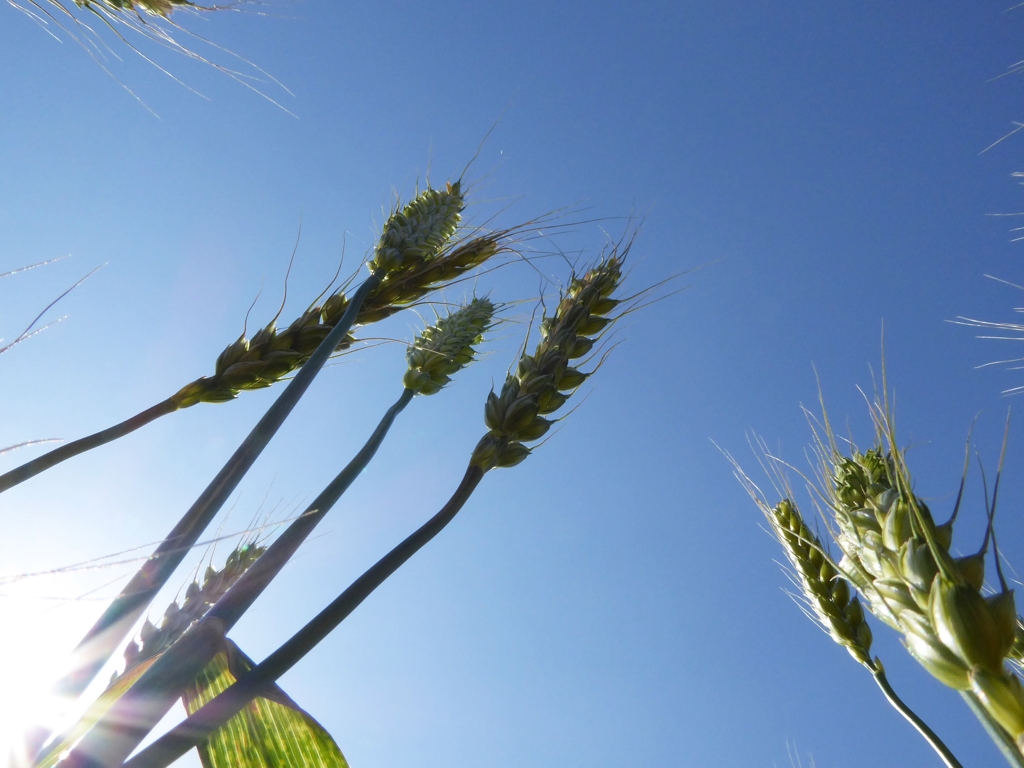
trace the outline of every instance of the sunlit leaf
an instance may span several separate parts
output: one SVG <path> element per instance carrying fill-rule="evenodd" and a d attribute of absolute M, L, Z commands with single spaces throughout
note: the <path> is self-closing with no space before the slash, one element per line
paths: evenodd
<path fill-rule="evenodd" d="M 348 768 L 348 764 L 336 743 L 317 721 L 302 709 L 275 684 L 215 732 L 207 742 L 198 749 L 204 768 L 278 768 L 285 766 L 300 768 Z M 183 700 L 190 715 L 227 688 L 255 665 L 232 641 L 227 640 L 225 650 L 217 655 L 200 676 L 186 691 Z"/>

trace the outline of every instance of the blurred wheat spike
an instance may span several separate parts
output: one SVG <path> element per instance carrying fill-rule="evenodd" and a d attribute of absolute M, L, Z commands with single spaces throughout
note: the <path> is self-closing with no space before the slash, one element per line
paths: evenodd
<path fill-rule="evenodd" d="M 195 4 L 184 0 L 75 0 L 76 5 L 85 9 L 94 10 L 95 5 L 107 10 L 116 12 L 123 11 L 138 13 L 142 12 L 151 15 L 167 18 L 176 9 L 187 7 L 195 7 Z"/>
<path fill-rule="evenodd" d="M 184 600 L 179 604 L 176 600 L 168 606 L 159 625 L 155 625 L 147 619 L 140 629 L 138 641 L 130 641 L 124 651 L 125 669 L 120 673 L 114 672 L 111 683 L 144 661 L 160 654 L 176 641 L 193 622 L 201 619 L 205 614 L 242 576 L 265 551 L 266 547 L 253 544 L 243 544 L 233 550 L 226 559 L 225 564 L 219 571 L 208 565 L 201 584 L 193 580 L 186 589 Z"/>
<path fill-rule="evenodd" d="M 508 375 L 500 394 L 490 393 L 485 405 L 485 423 L 490 431 L 480 440 L 473 453 L 471 463 L 487 472 L 490 468 L 515 466 L 524 460 L 532 450 L 523 443 L 538 440 L 546 434 L 553 422 L 543 417 L 558 410 L 589 375 L 569 365 L 571 361 L 584 357 L 590 352 L 599 336 L 615 320 L 607 316 L 621 301 L 611 298 L 623 279 L 622 266 L 629 249 L 627 244 L 621 251 L 617 248 L 581 277 L 574 276 L 552 315 L 543 319 L 540 325 L 541 339 L 533 354 L 523 354 L 514 373 Z"/>

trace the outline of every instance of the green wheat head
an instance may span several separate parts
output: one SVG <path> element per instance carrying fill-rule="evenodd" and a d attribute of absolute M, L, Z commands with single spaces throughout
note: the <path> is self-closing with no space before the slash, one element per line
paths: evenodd
<path fill-rule="evenodd" d="M 844 555 L 842 566 L 847 569 L 868 601 L 871 612 L 903 635 L 904 643 L 911 655 L 937 679 L 956 690 L 970 691 L 1024 752 L 1024 688 L 1008 663 L 1018 656 L 1018 620 L 1013 593 L 1003 582 L 1000 591 L 988 595 L 985 590 L 985 549 L 969 556 L 955 557 L 950 553 L 954 520 L 937 526 L 927 505 L 910 491 L 911 482 L 902 451 L 891 444 L 880 443 L 870 450 L 835 459 L 827 476 L 832 512 L 840 532 L 836 540 Z"/>
<path fill-rule="evenodd" d="M 541 340 L 532 355 L 524 354 L 519 361 L 515 373 L 508 375 L 500 393 L 490 392 L 485 407 L 485 423 L 489 430 L 474 449 L 470 463 L 486 471 L 493 468 L 514 466 L 525 460 L 532 450 L 524 443 L 538 440 L 546 434 L 554 422 L 543 417 L 558 410 L 589 375 L 569 365 L 571 361 L 587 356 L 598 337 L 614 320 L 606 316 L 620 304 L 610 296 L 619 288 L 623 277 L 622 266 L 626 253 L 614 251 L 582 276 L 574 277 L 552 316 L 544 318 L 540 325 Z"/>
<path fill-rule="evenodd" d="M 439 318 L 434 325 L 424 330 L 407 349 L 407 359 L 409 367 L 403 379 L 404 387 L 422 395 L 434 394 L 451 381 L 451 376 L 473 361 L 475 354 L 475 346 L 482 342 L 485 332 L 491 327 L 495 308 L 494 304 L 487 298 L 474 298 L 469 304 L 443 318 Z"/>

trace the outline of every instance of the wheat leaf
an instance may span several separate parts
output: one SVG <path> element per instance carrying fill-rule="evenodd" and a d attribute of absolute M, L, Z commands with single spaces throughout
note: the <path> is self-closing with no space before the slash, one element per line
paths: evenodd
<path fill-rule="evenodd" d="M 303 710 L 275 684 L 271 684 L 264 694 L 249 702 L 244 709 L 213 733 L 211 737 L 197 748 L 204 768 L 271 768 L 275 766 L 293 766 L 297 768 L 349 768 L 345 758 L 333 739 L 316 720 Z M 251 670 L 254 664 L 231 640 L 225 640 L 225 650 L 217 655 L 185 693 L 183 698 L 187 711 L 192 714 Z"/>

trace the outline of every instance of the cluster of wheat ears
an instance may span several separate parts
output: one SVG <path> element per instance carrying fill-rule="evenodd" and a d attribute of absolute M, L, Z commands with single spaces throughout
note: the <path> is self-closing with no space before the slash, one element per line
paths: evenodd
<path fill-rule="evenodd" d="M 221 571 L 211 569 L 154 623 L 145 620 L 135 640 L 128 638 L 150 605 L 331 356 L 352 346 L 360 329 L 425 300 L 433 292 L 462 279 L 501 253 L 510 253 L 526 228 L 490 231 L 463 227 L 464 192 L 460 180 L 435 189 L 429 186 L 404 205 L 395 205 L 366 264 L 370 274 L 353 290 L 354 279 L 318 299 L 284 329 L 274 322 L 229 344 L 216 360 L 213 374 L 191 382 L 161 402 L 124 422 L 61 446 L 0 476 L 0 492 L 26 481 L 61 462 L 123 436 L 160 417 L 197 404 L 229 402 L 244 391 L 288 384 L 214 479 L 78 643 L 68 672 L 53 687 L 57 695 L 77 698 L 128 639 L 123 666 L 81 718 L 57 734 L 41 727 L 28 735 L 15 763 L 24 766 L 163 766 L 195 747 L 206 766 L 346 766 L 342 753 L 329 734 L 278 687 L 275 681 L 347 617 L 369 594 L 453 519 L 488 472 L 522 463 L 553 424 L 554 416 L 601 363 L 602 341 L 616 321 L 642 299 L 619 296 L 630 240 L 613 243 L 593 264 L 570 274 L 552 311 L 544 313 L 535 331 L 539 339 L 531 352 L 527 340 L 499 390 L 481 397 L 483 437 L 471 451 L 465 474 L 447 504 L 347 588 L 326 608 L 260 664 L 254 663 L 226 636 L 370 461 L 398 415 L 418 396 L 435 395 L 475 358 L 476 349 L 506 307 L 480 295 L 440 317 L 407 347 L 407 369 L 395 400 L 361 450 L 286 529 L 266 546 L 251 541 L 236 548 Z M 176 728 L 128 759 L 150 731 L 179 699 L 190 716 Z"/>

